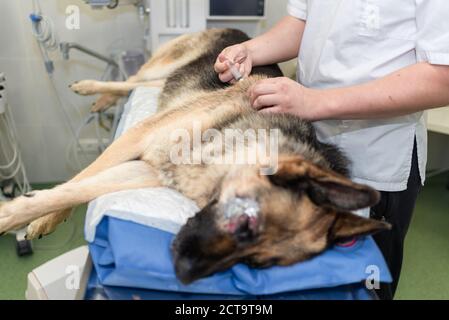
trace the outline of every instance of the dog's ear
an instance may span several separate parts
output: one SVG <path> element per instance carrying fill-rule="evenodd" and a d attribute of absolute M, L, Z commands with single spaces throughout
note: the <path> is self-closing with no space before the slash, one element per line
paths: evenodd
<path fill-rule="evenodd" d="M 379 192 L 367 186 L 354 183 L 349 179 L 330 170 L 319 167 L 300 157 L 288 157 L 280 159 L 278 169 L 274 175 L 269 177 L 272 182 L 278 185 L 305 191 L 313 202 L 319 206 L 332 208 L 338 211 L 346 211 L 355 210 L 372 206 L 376 204 L 380 198 Z"/>
<path fill-rule="evenodd" d="M 391 225 L 387 223 L 381 221 L 370 219 L 364 218 L 351 213 L 345 212 L 340 213 L 336 213 L 336 219 L 329 233 L 330 240 L 337 241 L 346 239 L 375 233 L 383 230 L 387 230 L 391 229 Z"/>

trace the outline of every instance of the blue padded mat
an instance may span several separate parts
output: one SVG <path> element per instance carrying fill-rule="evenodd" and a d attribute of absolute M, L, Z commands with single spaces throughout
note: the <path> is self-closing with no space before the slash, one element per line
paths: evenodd
<path fill-rule="evenodd" d="M 243 264 L 238 264 L 228 270 L 200 280 L 186 286 L 179 282 L 175 275 L 169 246 L 175 236 L 167 232 L 128 221 L 106 216 L 97 227 L 96 238 L 89 246 L 94 266 L 96 271 L 95 275 L 98 285 L 104 287 L 134 288 L 133 290 L 145 289 L 160 292 L 155 296 L 171 295 L 175 292 L 202 295 L 213 295 L 228 296 L 239 299 L 249 296 L 263 296 L 275 294 L 308 290 L 318 299 L 319 294 L 314 289 L 328 289 L 319 291 L 323 294 L 337 292 L 343 296 L 339 298 L 363 296 L 359 291 L 365 289 L 362 285 L 370 274 L 372 266 L 378 269 L 381 282 L 390 282 L 391 278 L 383 258 L 371 237 L 359 238 L 356 243 L 349 247 L 334 246 L 323 253 L 307 261 L 286 267 L 277 266 L 265 269 L 252 269 Z M 343 292 L 335 288 L 344 288 Z"/>
<path fill-rule="evenodd" d="M 330 300 L 372 300 L 377 298 L 374 292 L 366 289 L 362 283 L 352 284 L 337 287 L 298 291 L 282 293 L 271 295 L 228 295 L 175 292 L 156 290 L 132 288 L 107 286 L 101 284 L 94 269 L 90 277 L 85 297 L 86 300 L 235 300 Z"/>

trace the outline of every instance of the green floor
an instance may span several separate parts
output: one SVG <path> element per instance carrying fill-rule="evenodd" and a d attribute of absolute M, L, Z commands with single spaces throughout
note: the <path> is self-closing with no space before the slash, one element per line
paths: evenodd
<path fill-rule="evenodd" d="M 446 176 L 439 176 L 429 180 L 419 197 L 414 217 L 406 243 L 404 267 L 396 299 L 449 299 L 449 191 L 445 189 Z M 33 255 L 21 258 L 17 257 L 15 251 L 15 239 L 9 235 L 0 238 L 0 299 L 23 299 L 26 286 L 26 276 L 29 271 L 47 261 L 69 250 L 84 244 L 83 235 L 83 224 L 85 207 L 79 207 L 75 215 L 63 225 L 53 234 L 40 240 L 34 241 L 35 251 Z"/>
<path fill-rule="evenodd" d="M 405 254 L 403 268 L 396 299 L 449 299 L 449 191 L 445 187 L 447 181 L 447 175 L 441 175 L 428 180 L 423 190 L 419 196 L 413 220 L 406 241 Z"/>
<path fill-rule="evenodd" d="M 27 275 L 31 270 L 44 263 L 72 249 L 85 244 L 83 233 L 83 228 L 84 216 L 82 213 L 86 211 L 86 206 L 80 206 L 75 212 L 75 214 L 63 224 L 52 234 L 39 240 L 33 241 L 34 251 L 33 255 L 22 257 L 17 257 L 16 252 L 15 236 L 11 235 L 0 237 L 0 300 L 5 299 L 25 299 L 24 295 L 26 287 L 26 279 Z M 32 186 L 36 189 L 49 187 L 44 185 Z"/>

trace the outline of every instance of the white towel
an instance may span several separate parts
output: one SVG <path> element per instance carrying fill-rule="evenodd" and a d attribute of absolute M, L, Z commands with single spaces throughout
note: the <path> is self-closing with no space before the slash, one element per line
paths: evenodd
<path fill-rule="evenodd" d="M 126 190 L 102 196 L 91 202 L 89 204 L 86 216 L 85 229 L 85 236 L 87 241 L 92 242 L 95 238 L 95 232 L 97 226 L 105 215 L 114 217 L 161 229 L 168 232 L 174 233 L 178 232 L 180 227 L 185 223 L 187 219 L 195 214 L 199 210 L 195 203 L 178 192 L 168 188 L 146 188 L 144 189 Z M 161 90 L 157 88 L 150 88 L 140 87 L 135 89 L 125 107 L 124 113 L 120 121 L 116 136 L 119 136 L 131 127 L 145 118 L 156 112 L 157 106 L 158 96 Z"/>

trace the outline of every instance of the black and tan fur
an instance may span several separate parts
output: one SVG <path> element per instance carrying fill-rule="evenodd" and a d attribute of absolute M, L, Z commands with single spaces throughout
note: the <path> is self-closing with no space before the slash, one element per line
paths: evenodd
<path fill-rule="evenodd" d="M 52 189 L 34 192 L 31 197 L 20 197 L 0 207 L 0 232 L 18 228 L 31 222 L 28 228 L 28 237 L 32 238 L 49 233 L 68 216 L 72 207 L 92 200 L 106 193 L 135 188 L 165 186 L 173 188 L 195 201 L 201 209 L 180 231 L 172 245 L 177 276 L 186 283 L 224 269 L 238 262 L 245 262 L 256 267 L 266 267 L 274 264 L 286 265 L 307 259 L 323 251 L 337 241 L 355 236 L 368 234 L 388 228 L 387 224 L 353 215 L 349 211 L 373 205 L 380 199 L 378 193 L 369 187 L 356 184 L 347 179 L 348 165 L 345 156 L 334 146 L 323 144 L 318 141 L 311 125 L 293 116 L 260 114 L 251 109 L 247 89 L 262 78 L 282 76 L 280 69 L 276 65 L 255 68 L 250 76 L 234 85 L 222 84 L 213 70 L 213 65 L 218 54 L 227 46 L 247 40 L 247 36 L 238 30 L 214 30 L 183 36 L 164 45 L 140 71 L 126 82 L 111 83 L 86 80 L 71 85 L 74 91 L 81 94 L 103 94 L 94 105 L 95 110 L 104 109 L 137 86 L 164 86 L 159 101 L 159 112 L 136 125 L 118 139 L 93 163 L 70 181 Z M 192 122 L 201 120 L 202 129 L 279 129 L 279 170 L 272 176 L 261 175 L 259 165 L 215 164 L 175 165 L 170 162 L 169 151 L 175 142 L 169 138 L 172 131 L 181 128 L 191 132 Z M 229 222 L 223 213 L 227 204 L 234 198 L 250 199 L 258 203 L 261 212 L 251 221 L 244 215 L 238 216 L 236 228 L 228 229 Z M 247 145 L 248 150 L 255 146 Z"/>

